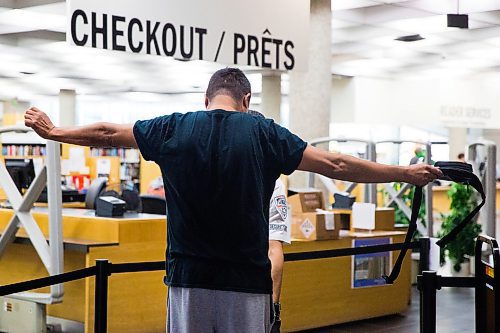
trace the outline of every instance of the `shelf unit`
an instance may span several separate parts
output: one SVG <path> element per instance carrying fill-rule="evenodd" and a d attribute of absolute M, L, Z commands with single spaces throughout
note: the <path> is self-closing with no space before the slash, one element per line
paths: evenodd
<path fill-rule="evenodd" d="M 141 157 L 140 153 L 138 149 L 128 148 L 100 148 L 92 147 L 90 150 L 90 158 L 100 158 L 104 157 L 109 158 L 119 158 L 119 179 L 122 184 L 129 181 L 133 182 L 136 189 L 140 189 L 140 179 Z"/>

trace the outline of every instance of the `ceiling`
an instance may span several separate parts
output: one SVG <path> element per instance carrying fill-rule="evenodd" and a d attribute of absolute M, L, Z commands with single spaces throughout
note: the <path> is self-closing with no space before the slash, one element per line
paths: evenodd
<path fill-rule="evenodd" d="M 332 73 L 351 76 L 401 77 L 441 77 L 445 75 L 491 74 L 496 72 L 500 73 L 500 0 L 415 0 L 411 1 L 397 0 L 388 1 L 368 0 L 332 0 Z M 469 14 L 469 29 L 447 28 L 447 14 L 458 14 Z M 415 42 L 407 42 L 395 41 L 396 37 L 419 34 L 425 39 Z"/>
<path fill-rule="evenodd" d="M 446 13 L 457 13 L 457 1 L 440 0 L 388 1 L 362 0 L 332 0 L 332 74 L 351 76 L 384 77 L 397 77 L 457 75 L 500 75 L 500 0 L 460 0 L 459 13 L 469 13 L 469 30 L 446 28 Z M 60 89 L 75 89 L 81 94 L 94 95 L 124 93 L 147 93 L 176 94 L 202 92 L 211 73 L 222 66 L 198 61 L 183 62 L 164 57 L 122 53 L 70 46 L 65 43 L 66 17 L 66 2 L 53 0 L 0 0 L 0 99 L 17 97 L 25 99 L 41 95 L 57 95 Z M 425 39 L 415 42 L 408 43 L 393 40 L 399 36 L 419 34 Z M 250 76 L 256 90 L 260 90 L 260 70 L 246 68 L 251 73 L 258 73 Z"/>

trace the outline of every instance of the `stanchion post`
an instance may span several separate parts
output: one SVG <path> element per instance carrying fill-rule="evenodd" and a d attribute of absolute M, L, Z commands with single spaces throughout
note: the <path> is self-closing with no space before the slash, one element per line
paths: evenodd
<path fill-rule="evenodd" d="M 420 292 L 420 333 L 436 333 L 436 290 L 439 289 L 438 281 L 438 277 L 434 271 L 425 271 L 420 275 L 418 277 L 418 288 Z"/>
<path fill-rule="evenodd" d="M 94 333 L 106 333 L 107 329 L 107 309 L 108 287 L 108 278 L 110 270 L 108 260 L 104 259 L 97 259 L 96 262 L 96 268 L 95 291 L 95 314 L 94 329 Z"/>
<path fill-rule="evenodd" d="M 428 237 L 421 237 L 419 241 L 420 241 L 420 250 L 419 269 L 419 273 L 422 274 L 422 272 L 431 270 L 430 269 L 430 245 L 431 247 L 430 238 Z"/>

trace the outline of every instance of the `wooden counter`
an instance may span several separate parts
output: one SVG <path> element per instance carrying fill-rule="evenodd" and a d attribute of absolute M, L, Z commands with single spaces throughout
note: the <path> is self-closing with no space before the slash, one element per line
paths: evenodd
<path fill-rule="evenodd" d="M 64 272 L 95 265 L 95 260 L 101 258 L 108 259 L 113 263 L 149 261 L 165 260 L 165 216 L 146 214 L 130 214 L 118 219 L 96 217 L 93 211 L 77 209 L 63 209 L 64 263 Z M 113 274 L 109 280 L 108 332 L 165 332 L 166 288 L 163 283 L 164 271 L 157 272 Z M 25 234 L 21 228 L 16 242 L 9 245 L 4 255 L 0 260 L 0 284 L 6 284 L 46 276 L 47 272 L 30 242 L 23 239 Z M 94 277 L 65 283 L 65 293 L 63 303 L 47 306 L 47 315 L 85 323 L 85 333 L 93 332 L 94 304 Z M 46 236 L 48 227 L 46 209 L 37 208 L 33 216 Z M 5 228 L 13 213 L 11 210 L 0 209 L 0 231 Z M 48 287 L 37 291 L 48 292 Z"/>
<path fill-rule="evenodd" d="M 449 213 L 450 209 L 450 200 L 447 193 L 451 186 L 433 186 L 433 211 L 435 215 L 441 213 Z M 500 207 L 500 185 L 497 181 L 496 190 L 496 208 Z"/>
<path fill-rule="evenodd" d="M 347 257 L 290 262 L 285 263 L 282 294 L 283 314 L 283 332 L 313 328 L 406 311 L 410 298 L 410 256 L 407 255 L 400 277 L 394 285 L 352 289 L 352 257 Z M 65 244 L 65 272 L 92 266 L 96 259 L 103 258 L 115 263 L 165 260 L 166 236 L 165 217 L 160 215 L 134 214 L 116 219 L 95 217 L 93 211 L 72 209 L 63 209 L 63 233 Z M 113 274 L 109 280 L 108 332 L 143 333 L 165 332 L 166 304 L 166 288 L 163 283 L 164 271 L 154 272 Z M 0 260 L 0 285 L 46 276 L 46 271 L 32 246 L 20 230 L 16 242 L 9 245 L 4 255 Z M 94 304 L 94 278 L 65 283 L 65 294 L 63 303 L 47 306 L 48 315 L 85 323 L 85 333 L 93 332 Z M 284 248 L 286 253 L 315 251 L 329 249 L 351 247 L 354 239 L 391 237 L 392 242 L 402 242 L 404 232 L 392 231 L 377 231 L 370 233 L 344 233 L 341 239 L 315 242 L 297 241 Z M 48 229 L 46 210 L 38 207 L 33 214 L 45 235 Z M 4 229 L 12 215 L 12 210 L 0 209 L 0 230 Z M 392 259 L 399 253 L 393 252 Z M 47 292 L 48 288 L 39 291 Z"/>
<path fill-rule="evenodd" d="M 346 257 L 290 262 L 285 262 L 281 302 L 282 304 L 283 332 L 297 331 L 391 314 L 405 312 L 411 299 L 410 262 L 410 252 L 406 257 L 398 280 L 392 285 L 356 288 L 352 289 L 352 277 L 353 261 L 352 257 Z M 355 233 L 342 231 L 341 239 L 324 241 L 295 241 L 289 246 L 284 247 L 286 253 L 307 252 L 352 247 L 354 239 L 390 237 L 393 243 L 403 241 L 405 233 L 398 231 L 375 231 L 371 233 Z M 392 255 L 391 269 L 399 251 L 394 251 Z"/>

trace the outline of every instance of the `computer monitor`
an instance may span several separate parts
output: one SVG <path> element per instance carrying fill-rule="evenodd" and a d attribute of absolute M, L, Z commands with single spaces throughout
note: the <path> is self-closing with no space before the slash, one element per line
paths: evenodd
<path fill-rule="evenodd" d="M 6 168 L 20 193 L 22 193 L 24 189 L 28 189 L 35 177 L 35 173 L 33 161 L 32 159 L 5 159 L 5 164 Z"/>

